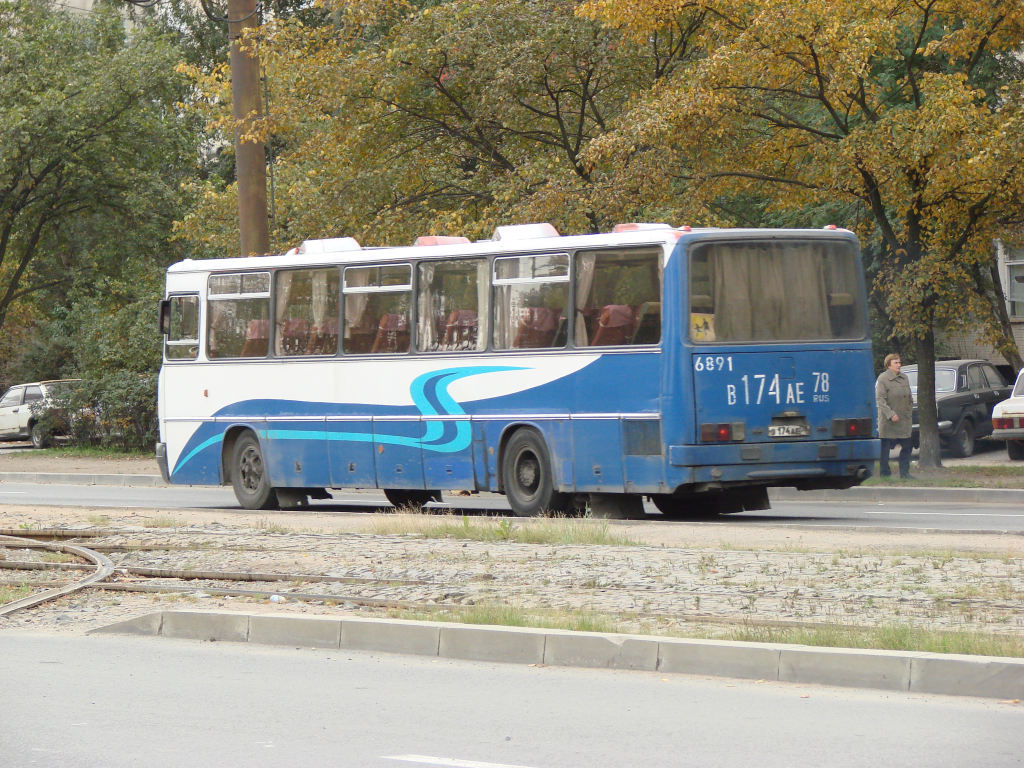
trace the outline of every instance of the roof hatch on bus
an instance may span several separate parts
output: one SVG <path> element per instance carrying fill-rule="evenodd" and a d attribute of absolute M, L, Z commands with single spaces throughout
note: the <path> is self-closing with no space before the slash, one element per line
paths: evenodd
<path fill-rule="evenodd" d="M 332 252 L 343 251 L 362 250 L 360 245 L 353 237 L 344 237 L 340 238 L 331 238 L 311 240 L 304 241 L 297 249 L 297 254 L 324 254 Z"/>
<path fill-rule="evenodd" d="M 499 226 L 495 229 L 491 239 L 495 241 L 504 241 L 534 239 L 560 236 L 556 228 L 549 223 L 533 223 L 527 224 Z"/>

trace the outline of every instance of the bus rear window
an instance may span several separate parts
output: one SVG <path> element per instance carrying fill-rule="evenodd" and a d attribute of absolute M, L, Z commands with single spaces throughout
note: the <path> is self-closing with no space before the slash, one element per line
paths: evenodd
<path fill-rule="evenodd" d="M 744 241 L 700 243 L 691 248 L 689 266 L 690 340 L 697 342 L 804 341 L 865 338 L 865 324 L 860 266 L 855 247 L 846 241 L 806 240 Z"/>

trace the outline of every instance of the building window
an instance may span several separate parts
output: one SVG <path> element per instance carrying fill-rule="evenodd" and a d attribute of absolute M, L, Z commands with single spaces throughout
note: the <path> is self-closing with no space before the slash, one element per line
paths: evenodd
<path fill-rule="evenodd" d="M 1009 314 L 1013 317 L 1020 318 L 1024 317 L 1024 260 L 1014 263 L 1008 263 L 1007 267 L 1008 281 L 1006 290 L 1009 306 Z M 1024 256 L 1024 251 L 1019 250 L 1011 255 L 1019 258 Z"/>

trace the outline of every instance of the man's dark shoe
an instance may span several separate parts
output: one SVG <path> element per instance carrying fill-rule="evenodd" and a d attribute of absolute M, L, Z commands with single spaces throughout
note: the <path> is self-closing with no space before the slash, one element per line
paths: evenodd
<path fill-rule="evenodd" d="M 917 479 L 913 476 L 909 474 L 902 474 L 901 476 L 900 474 L 900 479 L 905 480 L 913 480 Z"/>

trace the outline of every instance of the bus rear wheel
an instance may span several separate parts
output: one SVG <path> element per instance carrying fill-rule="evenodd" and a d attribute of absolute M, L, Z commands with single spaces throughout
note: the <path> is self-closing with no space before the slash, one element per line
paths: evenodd
<path fill-rule="evenodd" d="M 400 509 L 404 507 L 421 507 L 430 501 L 441 502 L 441 494 L 439 490 L 399 489 L 384 489 L 383 492 L 388 501 L 395 507 Z"/>
<path fill-rule="evenodd" d="M 513 434 L 504 450 L 502 465 L 502 482 L 504 491 L 514 514 L 523 517 L 540 515 L 546 512 L 567 513 L 572 507 L 572 495 L 555 491 L 553 474 L 548 450 L 541 435 L 532 429 L 520 429 Z"/>
<path fill-rule="evenodd" d="M 276 493 L 270 485 L 265 463 L 257 438 L 250 432 L 246 432 L 236 441 L 232 455 L 231 478 L 234 491 L 237 499 L 243 508 L 260 510 L 276 508 L 278 504 Z"/>

